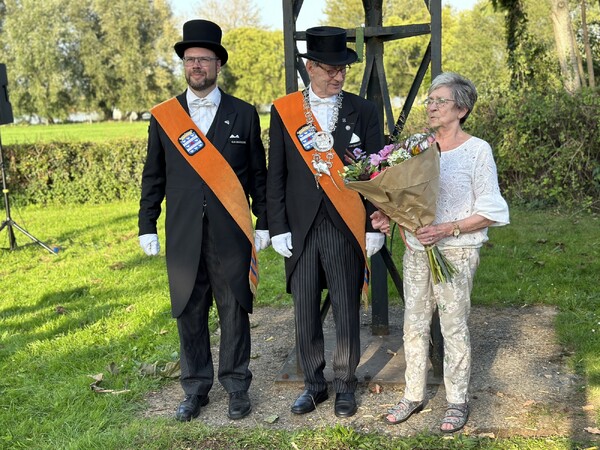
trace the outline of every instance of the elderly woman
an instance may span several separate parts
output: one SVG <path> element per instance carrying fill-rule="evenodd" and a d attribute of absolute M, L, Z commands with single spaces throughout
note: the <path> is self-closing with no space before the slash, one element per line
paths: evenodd
<path fill-rule="evenodd" d="M 479 263 L 479 248 L 488 240 L 487 227 L 509 224 L 508 207 L 500 192 L 497 177 L 497 172 L 490 144 L 463 131 L 461 127 L 473 109 L 477 96 L 473 83 L 458 74 L 447 72 L 436 77 L 428 91 L 427 106 L 428 120 L 441 151 L 440 166 L 440 186 L 434 223 L 419 229 L 413 234 L 406 232 L 407 247 L 403 259 L 405 309 L 404 320 L 404 346 L 406 362 L 406 387 L 404 397 L 384 417 L 389 424 L 403 423 L 413 414 L 422 410 L 425 402 L 431 320 L 436 306 L 439 311 L 441 328 L 444 339 L 444 383 L 448 405 L 440 428 L 442 432 L 451 433 L 463 428 L 469 416 L 468 396 L 471 362 L 471 351 L 469 331 L 467 326 L 474 275 Z M 435 244 L 457 270 L 449 282 L 434 284 L 424 247 Z M 384 232 L 389 232 L 389 219 L 380 212 L 371 215 L 373 226 Z"/>

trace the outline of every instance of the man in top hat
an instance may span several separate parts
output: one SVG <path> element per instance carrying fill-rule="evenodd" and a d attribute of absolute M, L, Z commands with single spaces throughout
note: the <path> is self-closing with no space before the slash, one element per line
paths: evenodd
<path fill-rule="evenodd" d="M 304 376 L 304 391 L 291 407 L 292 413 L 303 414 L 314 410 L 316 405 L 328 399 L 327 383 L 323 372 L 325 367 L 323 330 L 320 315 L 321 291 L 327 289 L 331 302 L 335 323 L 336 345 L 333 357 L 333 389 L 336 394 L 334 410 L 337 417 L 351 417 L 357 410 L 355 394 L 357 383 L 355 371 L 360 359 L 359 331 L 360 327 L 359 312 L 361 295 L 363 291 L 367 258 L 378 251 L 384 243 L 384 235 L 372 229 L 368 216 L 376 209 L 367 204 L 369 212 L 358 194 L 345 188 L 338 172 L 343 170 L 345 151 L 359 148 L 373 154 L 383 147 L 383 137 L 374 103 L 342 90 L 348 66 L 357 60 L 357 54 L 346 46 L 346 31 L 335 27 L 317 27 L 306 30 L 307 53 L 300 55 L 307 59 L 306 67 L 311 83 L 303 91 L 290 94 L 275 101 L 271 112 L 269 162 L 267 182 L 267 205 L 269 225 L 273 248 L 285 258 L 286 286 L 294 301 L 297 349 Z"/>
<path fill-rule="evenodd" d="M 266 157 L 260 134 L 259 117 L 254 107 L 224 92 L 217 87 L 218 74 L 228 59 L 228 53 L 221 43 L 222 32 L 219 26 L 207 20 L 190 20 L 183 25 L 183 40 L 175 44 L 174 49 L 182 61 L 188 87 L 184 93 L 153 108 L 149 129 L 147 157 L 143 172 L 139 219 L 139 241 L 146 255 L 157 255 L 160 247 L 157 232 L 157 220 L 161 212 L 161 203 L 166 197 L 166 260 L 170 291 L 172 316 L 176 318 L 180 341 L 181 385 L 186 396 L 177 409 L 176 418 L 181 421 L 188 421 L 199 415 L 201 407 L 208 403 L 214 376 L 209 337 L 209 311 L 214 297 L 220 322 L 220 343 L 218 379 L 229 395 L 228 417 L 238 419 L 250 414 L 251 406 L 248 391 L 252 377 L 249 365 L 251 343 L 249 321 L 257 280 L 256 253 L 270 244 L 266 213 Z M 256 217 L 256 232 L 252 228 L 248 196 L 252 198 L 252 211 Z"/>

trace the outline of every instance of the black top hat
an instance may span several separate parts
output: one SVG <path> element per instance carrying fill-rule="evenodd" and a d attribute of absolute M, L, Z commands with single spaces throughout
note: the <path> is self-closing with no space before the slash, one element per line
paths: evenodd
<path fill-rule="evenodd" d="M 215 52 L 216 56 L 221 60 L 221 65 L 224 66 L 228 59 L 228 54 L 226 50 L 221 44 L 222 30 L 218 25 L 210 21 L 204 20 L 191 20 L 183 24 L 183 40 L 173 45 L 178 57 L 183 58 L 185 49 L 192 47 L 198 47 L 207 48 Z"/>
<path fill-rule="evenodd" d="M 351 64 L 357 61 L 358 57 L 357 53 L 353 50 L 346 47 L 346 31 L 342 28 L 327 26 L 309 28 L 306 31 L 307 52 L 299 55 L 308 59 L 335 66 Z"/>

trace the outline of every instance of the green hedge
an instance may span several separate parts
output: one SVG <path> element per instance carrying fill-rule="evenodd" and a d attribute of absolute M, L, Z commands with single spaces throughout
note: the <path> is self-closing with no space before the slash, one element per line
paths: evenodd
<path fill-rule="evenodd" d="M 129 200 L 139 198 L 141 182 L 141 175 L 146 153 L 147 139 L 115 141 L 103 143 L 55 143 L 32 145 L 16 145 L 3 147 L 8 186 L 10 190 L 11 200 L 25 204 L 37 204 L 56 203 L 60 204 L 79 203 L 100 203 L 114 200 L 125 199 Z"/>
<path fill-rule="evenodd" d="M 532 206 L 578 208 L 600 211 L 600 96 L 598 90 L 588 90 L 572 95 L 564 91 L 554 92 L 544 89 L 543 92 L 506 92 L 478 102 L 474 114 L 470 132 L 487 140 L 494 150 L 503 192 L 512 203 Z"/>
<path fill-rule="evenodd" d="M 490 142 L 495 153 L 502 190 L 509 203 L 540 207 L 583 208 L 589 210 L 600 210 L 600 100 L 599 90 L 585 90 L 575 95 L 547 90 L 543 92 L 505 92 L 480 99 L 473 114 L 466 124 L 467 131 Z M 6 146 L 4 151 L 9 185 L 13 198 L 22 203 L 100 203 L 114 200 L 139 198 L 141 174 L 146 152 L 146 139 L 101 143 L 60 143 Z M 263 131 L 263 140 L 268 146 L 268 129 Z"/>

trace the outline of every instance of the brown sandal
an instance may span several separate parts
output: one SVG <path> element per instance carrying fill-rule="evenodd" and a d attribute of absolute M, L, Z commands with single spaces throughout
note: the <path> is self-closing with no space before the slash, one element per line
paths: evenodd
<path fill-rule="evenodd" d="M 444 433 L 452 433 L 456 432 L 460 430 L 464 427 L 467 422 L 469 414 L 469 409 L 467 403 L 457 404 L 453 403 L 449 403 L 446 410 L 440 429 Z M 444 428 L 444 425 L 451 425 L 451 428 Z"/>

